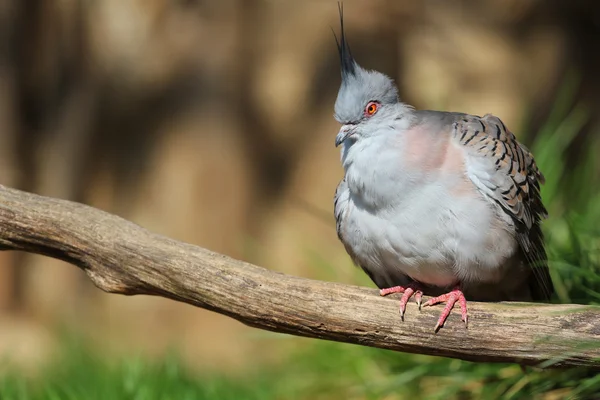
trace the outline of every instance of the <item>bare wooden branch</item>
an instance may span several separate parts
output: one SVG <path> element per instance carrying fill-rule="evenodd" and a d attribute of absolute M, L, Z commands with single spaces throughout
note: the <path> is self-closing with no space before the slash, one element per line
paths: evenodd
<path fill-rule="evenodd" d="M 470 303 L 470 326 L 466 330 L 457 313 L 452 314 L 444 327 L 437 334 L 432 331 L 441 309 L 434 307 L 419 312 L 414 303 L 409 304 L 404 323 L 399 318 L 397 296 L 380 297 L 377 290 L 295 277 L 271 271 L 200 248 L 155 234 L 121 218 L 82 204 L 35 195 L 0 186 L 0 249 L 33 252 L 60 259 L 80 267 L 100 289 L 111 293 L 156 295 L 184 302 L 229 316 L 253 327 L 296 335 L 345 342 L 406 352 L 451 357 L 474 361 L 505 362 L 556 367 L 585 366 L 600 370 L 600 307 L 573 305 L 554 305 L 511 303 Z"/>

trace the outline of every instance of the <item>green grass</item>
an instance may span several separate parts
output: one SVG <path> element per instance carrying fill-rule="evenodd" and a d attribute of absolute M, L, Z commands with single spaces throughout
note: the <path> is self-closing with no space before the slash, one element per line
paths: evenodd
<path fill-rule="evenodd" d="M 5 367 L 0 380 L 0 400 L 43 399 L 134 399 L 138 400 L 169 399 L 400 399 L 408 398 L 431 399 L 526 399 L 537 398 L 560 399 L 566 398 L 577 399 L 600 398 L 600 376 L 586 369 L 558 370 L 529 370 L 524 374 L 517 365 L 471 363 L 458 360 L 398 353 L 352 345 L 282 336 L 277 337 L 297 342 L 299 350 L 292 352 L 286 360 L 274 365 L 260 365 L 234 375 L 214 372 L 192 372 L 184 367 L 176 353 L 159 361 L 130 356 L 111 362 L 69 339 L 61 357 L 34 377 L 23 376 L 16 368 Z M 549 121 L 540 131 L 530 147 L 547 179 L 542 194 L 551 216 L 544 224 L 551 269 L 557 292 L 557 301 L 569 303 L 600 304 L 600 205 L 600 170 L 595 153 L 600 149 L 599 135 L 589 135 L 583 152 L 575 163 L 568 164 L 564 156 L 588 120 L 589 114 L 584 106 L 573 102 L 574 89 L 579 83 L 573 74 L 566 82 Z M 317 254 L 307 254 L 326 279 L 335 276 L 332 267 Z M 367 282 L 362 273 L 356 282 Z"/>
<path fill-rule="evenodd" d="M 112 363 L 83 347 L 66 347 L 62 356 L 35 377 L 23 377 L 15 371 L 4 374 L 0 380 L 0 396 L 3 400 L 48 399 L 130 399 L 134 400 L 185 399 L 400 399 L 409 398 L 446 399 L 473 399 L 488 398 L 525 399 L 538 398 L 542 394 L 560 394 L 559 398 L 590 398 L 600 392 L 600 377 L 584 369 L 563 371 L 531 371 L 524 375 L 519 366 L 504 364 L 480 364 L 428 356 L 408 355 L 353 345 L 305 339 L 289 338 L 301 342 L 302 351 L 293 352 L 281 365 L 261 366 L 232 376 L 216 373 L 189 372 L 175 353 L 158 361 L 130 356 Z"/>

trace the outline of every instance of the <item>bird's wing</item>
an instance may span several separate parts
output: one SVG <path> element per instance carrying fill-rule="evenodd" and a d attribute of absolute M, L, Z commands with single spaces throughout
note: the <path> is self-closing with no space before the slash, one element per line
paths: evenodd
<path fill-rule="evenodd" d="M 496 203 L 513 219 L 516 229 L 516 238 L 527 261 L 532 265 L 535 278 L 532 289 L 533 296 L 538 300 L 548 299 L 553 292 L 553 288 L 547 265 L 547 260 L 540 223 L 541 218 L 547 218 L 547 212 L 542 202 L 539 185 L 544 183 L 544 176 L 538 168 L 532 154 L 526 147 L 519 143 L 513 133 L 508 130 L 500 119 L 490 114 L 481 117 L 470 115 L 460 115 L 453 125 L 454 139 L 465 149 L 466 171 L 468 176 L 481 192 Z"/>

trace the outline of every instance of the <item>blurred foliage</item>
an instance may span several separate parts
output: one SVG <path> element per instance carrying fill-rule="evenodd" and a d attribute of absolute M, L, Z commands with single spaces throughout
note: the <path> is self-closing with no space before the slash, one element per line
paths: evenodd
<path fill-rule="evenodd" d="M 590 112 L 582 103 L 576 102 L 574 93 L 580 84 L 577 74 L 573 72 L 566 79 L 547 122 L 541 129 L 532 148 L 538 164 L 546 178 L 546 183 L 542 188 L 542 196 L 551 216 L 544 224 L 549 259 L 558 298 L 561 302 L 570 303 L 597 304 L 600 299 L 600 252 L 600 230 L 597 223 L 600 216 L 600 178 L 597 173 L 599 164 L 597 154 L 600 144 L 598 132 L 585 138 L 586 142 L 582 147 L 581 155 L 575 164 L 569 164 L 564 156 L 590 118 Z M 597 132 L 600 127 L 593 127 Z"/>
<path fill-rule="evenodd" d="M 458 360 L 399 353 L 359 346 L 276 335 L 302 344 L 301 349 L 292 353 L 285 361 L 270 365 L 260 365 L 238 374 L 192 372 L 186 369 L 175 353 L 157 363 L 134 356 L 112 363 L 90 351 L 76 340 L 69 339 L 62 357 L 36 377 L 28 378 L 9 368 L 0 380 L 0 397 L 7 400 L 40 399 L 295 399 L 425 399 L 557 399 L 570 398 L 577 399 L 600 398 L 600 376 L 586 369 L 558 370 L 543 370 L 529 367 L 525 372 L 518 365 L 472 363 Z M 586 122 L 588 111 L 573 100 L 574 87 L 579 83 L 574 74 L 565 83 L 550 119 L 536 136 L 532 149 L 547 180 L 542 192 L 551 216 L 545 225 L 551 266 L 559 301 L 598 304 L 600 297 L 599 229 L 596 222 L 600 212 L 600 178 L 589 173 L 598 170 L 595 152 L 600 144 L 598 135 L 591 136 L 585 146 L 586 150 L 574 165 L 567 165 L 563 156 Z M 315 255 L 308 255 L 326 277 L 331 277 L 332 272 L 326 261 Z"/>

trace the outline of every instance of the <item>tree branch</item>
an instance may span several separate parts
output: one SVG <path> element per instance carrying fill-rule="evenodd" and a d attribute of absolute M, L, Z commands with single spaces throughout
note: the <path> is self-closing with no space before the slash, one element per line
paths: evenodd
<path fill-rule="evenodd" d="M 600 370 L 600 307 L 587 306 L 510 303 L 470 303 L 470 327 L 466 330 L 457 313 L 453 313 L 442 329 L 436 334 L 432 331 L 441 309 L 434 307 L 419 312 L 414 303 L 409 304 L 404 323 L 399 318 L 398 299 L 393 296 L 382 298 L 375 289 L 305 279 L 271 271 L 200 248 L 155 234 L 121 218 L 82 204 L 35 195 L 0 186 L 0 249 L 33 252 L 60 259 L 80 267 L 100 289 L 111 293 L 156 295 L 187 303 L 232 317 L 247 325 L 272 331 L 414 353 L 451 357 L 474 361 L 519 363 L 525 365 L 545 364 L 554 367 L 585 366 Z"/>

